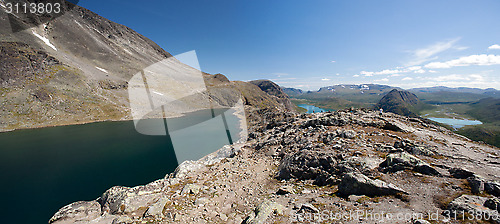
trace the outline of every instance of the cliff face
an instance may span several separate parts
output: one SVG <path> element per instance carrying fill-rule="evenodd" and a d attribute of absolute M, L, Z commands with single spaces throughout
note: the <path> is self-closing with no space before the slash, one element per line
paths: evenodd
<path fill-rule="evenodd" d="M 28 19 L 7 14 L 4 7 L 0 8 L 0 84 L 0 131 L 17 129 L 90 122 L 94 121 L 131 119 L 127 92 L 128 82 L 132 76 L 147 67 L 172 56 L 152 41 L 127 27 L 108 20 L 84 8 L 67 3 L 65 14 L 52 20 L 47 20 L 33 15 Z M 248 105 L 262 107 L 270 106 L 285 109 L 276 99 L 257 88 L 242 88 L 252 84 L 232 83 L 223 75 L 204 74 L 206 85 L 214 90 L 208 91 L 220 106 L 232 105 L 235 97 L 241 94 L 241 90 L 247 91 L 244 95 L 260 95 L 259 99 L 249 100 Z M 12 32 L 11 24 L 17 24 L 19 32 Z"/>
<path fill-rule="evenodd" d="M 444 214 L 452 212 L 466 212 L 493 215 L 498 211 L 494 206 L 500 195 L 499 171 L 500 155 L 497 148 L 474 142 L 438 126 L 426 123 L 422 120 L 364 109 L 300 115 L 266 110 L 255 110 L 250 114 L 264 118 L 250 126 L 249 141 L 228 146 L 198 161 L 186 161 L 179 166 L 174 173 L 143 186 L 129 187 L 116 186 L 108 190 L 95 200 L 75 202 L 60 209 L 51 219 L 50 223 L 73 223 L 77 220 L 82 223 L 269 223 L 322 222 L 365 223 L 375 223 L 380 222 L 363 214 L 415 214 L 402 219 L 384 219 L 388 223 L 404 222 L 413 223 L 420 218 L 430 220 L 430 214 Z M 340 219 L 334 214 L 345 214 L 350 212 L 362 215 Z M 330 214 L 320 220 L 318 214 Z"/>

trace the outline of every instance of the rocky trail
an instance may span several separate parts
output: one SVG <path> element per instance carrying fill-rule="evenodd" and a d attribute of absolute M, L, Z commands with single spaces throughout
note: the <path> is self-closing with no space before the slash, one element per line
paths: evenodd
<path fill-rule="evenodd" d="M 301 223 L 470 223 L 500 223 L 498 219 L 500 190 L 500 151 L 495 147 L 475 142 L 417 118 L 409 118 L 389 113 L 382 113 L 363 109 L 300 115 L 293 113 L 254 109 L 249 111 L 249 141 L 228 146 L 198 161 L 186 161 L 177 168 L 175 172 L 144 186 L 111 188 L 94 201 L 78 202 L 65 206 L 52 217 L 50 223 Z"/>

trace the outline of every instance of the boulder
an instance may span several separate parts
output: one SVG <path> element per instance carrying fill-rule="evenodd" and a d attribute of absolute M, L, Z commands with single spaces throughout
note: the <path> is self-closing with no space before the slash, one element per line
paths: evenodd
<path fill-rule="evenodd" d="M 276 194 L 280 195 L 293 194 L 295 193 L 295 191 L 293 187 L 294 186 L 288 185 L 280 187 L 276 193 Z"/>
<path fill-rule="evenodd" d="M 280 179 L 288 179 L 295 178 L 301 180 L 314 180 L 316 185 L 323 185 L 332 184 L 333 182 L 330 177 L 337 173 L 336 165 L 337 163 L 336 155 L 331 152 L 322 152 L 310 150 L 304 150 L 288 155 L 283 158 L 281 163 L 279 167 L 279 171 L 277 177 Z"/>
<path fill-rule="evenodd" d="M 478 175 L 472 175 L 471 177 L 467 178 L 468 183 L 471 188 L 471 192 L 477 194 L 479 194 L 483 192 L 484 190 L 485 179 Z"/>
<path fill-rule="evenodd" d="M 448 205 L 447 209 L 451 211 L 464 212 L 466 212 L 470 214 L 477 215 L 479 214 L 482 217 L 494 217 L 494 216 L 497 211 L 495 211 L 484 206 L 488 198 L 479 196 L 471 195 L 462 195 L 454 200 Z"/>
<path fill-rule="evenodd" d="M 181 193 L 182 195 L 187 194 L 194 194 L 194 195 L 199 193 L 200 189 L 200 186 L 195 184 L 186 184 L 182 190 Z"/>
<path fill-rule="evenodd" d="M 303 204 L 302 204 L 299 210 L 299 212 L 304 212 L 319 213 L 319 211 L 314 205 L 307 203 Z"/>
<path fill-rule="evenodd" d="M 473 172 L 468 170 L 464 168 L 451 168 L 448 170 L 451 176 L 455 178 L 462 179 L 466 179 L 473 176 L 474 174 Z"/>
<path fill-rule="evenodd" d="M 268 200 L 264 200 L 262 203 L 257 206 L 254 210 L 243 222 L 243 224 L 261 224 L 265 223 L 269 216 L 273 213 L 279 214 L 283 214 L 283 211 L 284 207 L 276 202 L 272 202 Z"/>
<path fill-rule="evenodd" d="M 484 187 L 486 192 L 490 194 L 495 196 L 500 197 L 500 183 L 493 181 L 488 181 L 490 182 L 485 182 Z"/>
<path fill-rule="evenodd" d="M 49 221 L 49 223 L 61 224 L 64 223 L 72 223 L 80 221 L 90 221 L 97 218 L 101 215 L 101 206 L 98 202 L 94 201 L 79 201 L 62 207 L 59 211 L 54 214 Z"/>
<path fill-rule="evenodd" d="M 500 199 L 498 198 L 489 198 L 489 199 L 485 201 L 484 206 L 490 209 L 498 211 L 500 214 Z"/>
<path fill-rule="evenodd" d="M 414 221 L 413 224 L 431 224 L 429 221 L 421 219 L 418 219 Z"/>
<path fill-rule="evenodd" d="M 406 152 L 399 152 L 393 153 L 387 156 L 385 161 L 380 164 L 381 171 L 385 171 L 394 172 L 410 168 L 417 172 L 428 175 L 441 176 L 440 172 L 428 164 L 419 159 L 412 155 Z"/>
<path fill-rule="evenodd" d="M 407 193 L 393 184 L 389 184 L 383 181 L 379 180 L 373 180 L 364 175 L 360 173 L 348 173 L 344 175 L 338 188 L 339 193 L 346 196 L 353 195 L 381 196 L 386 195 L 407 194 Z"/>

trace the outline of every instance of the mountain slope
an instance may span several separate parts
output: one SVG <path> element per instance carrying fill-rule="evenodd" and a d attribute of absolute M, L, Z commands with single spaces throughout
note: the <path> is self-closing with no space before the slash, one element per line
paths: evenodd
<path fill-rule="evenodd" d="M 407 91 L 402 91 L 395 89 L 393 89 L 381 99 L 377 106 L 385 111 L 391 112 L 405 116 L 411 116 L 413 117 L 418 115 L 411 111 L 411 108 L 416 106 L 421 103 L 416 95 Z"/>
<path fill-rule="evenodd" d="M 66 3 L 66 14 L 37 27 L 34 21 L 8 16 L 4 7 L 0 8 L 0 77 L 0 131 L 17 129 L 81 123 L 108 120 L 124 120 L 131 119 L 128 98 L 128 82 L 132 76 L 147 67 L 172 56 L 152 41 L 127 27 L 108 20 L 86 9 Z M 280 108 L 286 110 L 276 99 L 248 83 L 232 83 L 223 75 L 203 74 L 209 93 L 219 106 L 231 105 L 243 90 L 247 96 L 257 95 L 258 99 L 248 101 L 247 105 L 251 106 Z M 9 19 L 14 19 L 25 30 L 15 33 L 11 32 Z M 175 64 L 182 63 L 174 59 Z M 263 104 L 259 100 L 268 101 Z"/>

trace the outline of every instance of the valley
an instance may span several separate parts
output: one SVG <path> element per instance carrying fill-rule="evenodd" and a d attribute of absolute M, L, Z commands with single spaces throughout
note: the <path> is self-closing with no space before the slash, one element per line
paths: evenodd
<path fill-rule="evenodd" d="M 453 124 L 440 123 L 444 126 L 457 133 L 462 134 L 474 140 L 481 141 L 500 147 L 500 91 L 493 89 L 459 88 L 437 87 L 421 88 L 409 89 L 408 92 L 414 93 L 420 102 L 413 105 L 398 105 L 398 109 L 407 108 L 402 111 L 392 111 L 406 116 L 412 114 L 433 120 L 447 121 Z M 331 110 L 340 110 L 348 108 L 378 108 L 380 100 L 393 89 L 402 90 L 401 88 L 381 85 L 365 84 L 367 85 L 338 85 L 322 88 L 317 91 L 304 91 L 291 88 L 283 88 L 286 93 L 291 97 L 291 101 L 296 105 L 303 104 L 307 104 Z M 458 122 L 472 125 L 459 126 L 453 127 Z"/>

